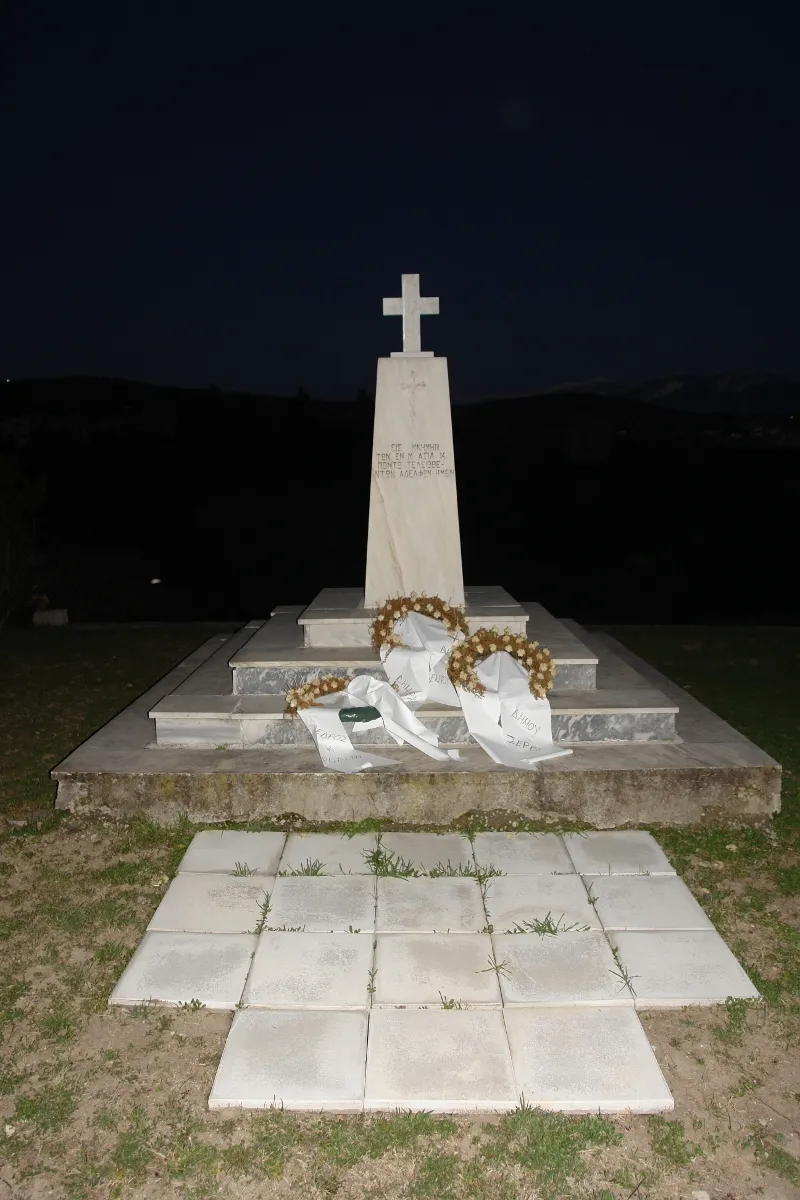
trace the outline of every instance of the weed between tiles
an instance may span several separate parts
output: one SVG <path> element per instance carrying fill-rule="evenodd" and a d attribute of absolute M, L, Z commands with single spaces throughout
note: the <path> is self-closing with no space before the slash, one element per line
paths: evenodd
<path fill-rule="evenodd" d="M 393 852 L 386 849 L 382 844 L 382 838 L 378 833 L 375 848 L 370 851 L 363 851 L 363 859 L 374 875 L 384 877 L 407 878 L 420 877 L 422 873 L 412 862 Z"/>
<path fill-rule="evenodd" d="M 257 872 L 255 868 L 250 868 L 247 863 L 243 863 L 236 861 L 234 869 L 231 873 L 234 877 L 250 877 L 256 875 Z"/>
<path fill-rule="evenodd" d="M 564 923 L 564 914 L 554 921 L 552 915 L 549 911 L 543 919 L 524 920 L 520 923 L 515 923 L 513 927 L 504 931 L 507 934 L 535 934 L 542 938 L 546 936 L 556 936 L 560 933 L 579 932 L 589 931 L 590 927 L 576 922 L 569 924 Z"/>
<path fill-rule="evenodd" d="M 286 877 L 313 876 L 323 876 L 325 863 L 318 859 L 313 860 L 308 859 L 297 868 L 288 868 L 278 872 L 279 876 Z"/>
<path fill-rule="evenodd" d="M 494 952 L 489 955 L 487 961 L 489 965 L 476 973 L 484 973 L 495 972 L 499 982 L 501 976 L 510 978 L 510 973 L 507 960 L 498 961 Z"/>

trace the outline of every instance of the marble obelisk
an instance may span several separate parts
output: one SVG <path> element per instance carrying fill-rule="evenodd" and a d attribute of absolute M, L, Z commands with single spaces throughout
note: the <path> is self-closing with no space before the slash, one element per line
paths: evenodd
<path fill-rule="evenodd" d="M 453 604 L 464 604 L 464 593 L 447 361 L 421 349 L 420 316 L 439 313 L 439 299 L 419 296 L 419 275 L 402 275 L 402 297 L 383 300 L 383 314 L 403 317 L 403 351 L 378 359 L 364 606 L 375 607 L 390 597 L 412 593 L 436 595 Z"/>

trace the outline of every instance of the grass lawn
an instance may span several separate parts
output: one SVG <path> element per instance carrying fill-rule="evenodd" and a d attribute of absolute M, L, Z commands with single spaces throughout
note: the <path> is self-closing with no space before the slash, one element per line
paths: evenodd
<path fill-rule="evenodd" d="M 163 1197 L 310 1197 L 509 1200 L 669 1200 L 707 1193 L 712 1200 L 781 1200 L 800 1196 L 800 692 L 800 631 L 617 628 L 611 632 L 748 734 L 785 765 L 784 810 L 767 829 L 654 829 L 670 857 L 755 981 L 765 1002 L 641 1014 L 676 1101 L 675 1114 L 665 1117 L 574 1118 L 522 1108 L 500 1119 L 445 1118 L 406 1113 L 363 1119 L 268 1111 L 262 1114 L 208 1113 L 206 1102 L 231 1015 L 167 1009 L 108 1010 L 107 1000 L 195 830 L 189 826 L 166 830 L 142 823 L 118 825 L 43 814 L 55 797 L 48 769 L 215 630 L 195 625 L 133 629 L 5 630 L 0 644 L 0 1199 L 159 1200 Z"/>

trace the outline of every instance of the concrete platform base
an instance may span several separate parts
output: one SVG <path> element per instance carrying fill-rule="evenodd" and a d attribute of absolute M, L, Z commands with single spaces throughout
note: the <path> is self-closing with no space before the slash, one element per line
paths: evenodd
<path fill-rule="evenodd" d="M 406 746 L 392 749 L 399 766 L 377 772 L 343 775 L 323 769 L 314 747 L 274 746 L 251 749 L 157 747 L 150 711 L 177 688 L 190 692 L 192 675 L 203 665 L 203 691 L 211 670 L 230 680 L 229 660 L 261 624 L 256 621 L 230 638 L 214 637 L 69 756 L 52 773 L 58 784 L 57 808 L 127 819 L 137 814 L 169 825 L 185 814 L 194 821 L 261 821 L 291 813 L 311 822 L 355 821 L 370 817 L 411 825 L 446 825 L 472 811 L 546 822 L 580 821 L 604 829 L 630 824 L 761 823 L 779 808 L 781 768 L 774 760 L 693 698 L 607 636 L 591 633 L 565 622 L 599 658 L 598 688 L 623 687 L 638 679 L 660 690 L 678 706 L 677 733 L 681 741 L 672 743 L 608 743 L 575 745 L 573 755 L 544 763 L 534 772 L 515 772 L 496 765 L 477 747 L 464 746 L 462 763 L 438 764 Z"/>

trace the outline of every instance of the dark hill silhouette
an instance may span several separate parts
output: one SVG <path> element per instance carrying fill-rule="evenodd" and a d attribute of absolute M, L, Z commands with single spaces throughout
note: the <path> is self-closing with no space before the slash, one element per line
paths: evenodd
<path fill-rule="evenodd" d="M 706 413 L 752 414 L 767 413 L 781 414 L 800 413 L 800 382 L 771 372 L 733 372 L 707 376 L 679 373 L 655 379 L 630 387 L 605 379 L 594 379 L 563 384 L 546 390 L 542 395 L 580 394 L 606 398 L 626 397 L 669 408 Z"/>
<path fill-rule="evenodd" d="M 245 617 L 265 614 L 272 603 L 308 601 L 322 586 L 358 584 L 364 571 L 372 428 L 372 398 L 333 403 L 307 396 L 278 397 L 87 378 L 15 382 L 0 386 L 0 454 L 12 452 L 27 472 L 47 480 L 47 500 L 40 516 L 39 583 L 54 603 L 68 606 L 74 619 Z M 453 417 L 465 575 L 472 583 L 501 583 L 521 599 L 538 599 L 560 614 L 588 621 L 754 620 L 791 622 L 798 618 L 796 593 L 787 584 L 785 531 L 797 521 L 800 444 L 791 415 L 712 414 L 669 407 L 619 392 L 603 396 L 578 391 L 453 406 Z"/>

